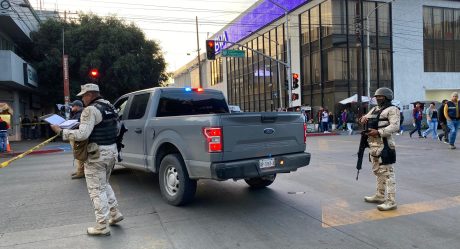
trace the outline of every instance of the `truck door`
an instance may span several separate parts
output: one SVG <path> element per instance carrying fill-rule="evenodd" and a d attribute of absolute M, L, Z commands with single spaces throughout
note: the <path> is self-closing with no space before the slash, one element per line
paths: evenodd
<path fill-rule="evenodd" d="M 122 149 L 123 155 L 122 153 L 123 160 L 122 164 L 126 164 L 128 166 L 142 168 L 146 167 L 145 129 L 146 120 L 147 116 L 147 108 L 149 101 L 151 93 L 141 93 L 139 94 L 133 95 L 131 101 L 129 105 L 129 110 L 125 113 L 123 118 L 123 122 L 128 131 L 124 135 L 123 140 L 123 144 L 125 144 L 125 148 Z"/>

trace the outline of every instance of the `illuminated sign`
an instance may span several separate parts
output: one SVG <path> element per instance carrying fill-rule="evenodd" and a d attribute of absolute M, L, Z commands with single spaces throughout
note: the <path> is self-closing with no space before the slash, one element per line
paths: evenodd
<path fill-rule="evenodd" d="M 261 28 L 269 24 L 279 18 L 284 16 L 285 13 L 283 9 L 275 5 L 270 0 L 266 0 L 257 6 L 238 19 L 234 20 L 231 25 L 222 32 L 213 36 L 213 39 L 217 41 L 226 41 L 237 42 L 252 34 Z M 307 0 L 272 0 L 290 11 L 309 1 Z M 224 48 L 231 46 L 231 44 L 221 42 L 216 44 L 216 53 L 218 53 Z"/>

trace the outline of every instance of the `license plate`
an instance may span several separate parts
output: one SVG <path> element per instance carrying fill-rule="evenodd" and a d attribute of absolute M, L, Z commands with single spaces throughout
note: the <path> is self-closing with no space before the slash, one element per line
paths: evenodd
<path fill-rule="evenodd" d="M 275 165 L 275 158 L 270 158 L 268 159 L 263 159 L 259 160 L 259 166 L 261 169 L 266 168 L 274 167 Z"/>

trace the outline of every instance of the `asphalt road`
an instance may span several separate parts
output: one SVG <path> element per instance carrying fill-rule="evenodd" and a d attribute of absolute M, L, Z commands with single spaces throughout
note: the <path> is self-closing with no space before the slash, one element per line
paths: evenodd
<path fill-rule="evenodd" d="M 446 145 L 430 139 L 411 139 L 407 136 L 397 137 L 399 148 L 396 169 L 398 210 L 383 213 L 376 210 L 375 205 L 362 202 L 364 195 L 372 194 L 375 189 L 375 179 L 366 160 L 359 181 L 355 180 L 356 153 L 359 140 L 359 136 L 308 137 L 307 149 L 313 156 L 311 165 L 291 174 L 279 175 L 273 185 L 263 190 L 255 191 L 248 188 L 244 181 L 215 182 L 208 180 L 199 181 L 195 202 L 185 207 L 174 207 L 163 203 L 159 192 L 158 181 L 154 174 L 117 167 L 110 179 L 126 219 L 112 229 L 112 235 L 107 237 L 91 237 L 86 235 L 86 228 L 94 223 L 94 216 L 84 180 L 69 180 L 72 169 L 70 152 L 42 155 L 32 155 L 16 161 L 6 168 L 0 169 L 0 248 L 185 248 L 209 249 L 222 248 L 351 248 L 460 248 L 460 206 L 459 151 L 450 151 Z"/>

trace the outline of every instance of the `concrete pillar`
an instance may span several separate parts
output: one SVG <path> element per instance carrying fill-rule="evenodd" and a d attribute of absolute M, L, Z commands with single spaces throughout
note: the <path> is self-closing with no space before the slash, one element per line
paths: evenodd
<path fill-rule="evenodd" d="M 19 93 L 18 91 L 14 91 L 13 94 L 13 105 L 12 107 L 14 112 L 12 118 L 14 126 L 12 127 L 13 131 L 13 133 L 11 137 L 9 138 L 13 141 L 17 141 L 21 140 L 21 136 L 20 116 L 20 102 Z"/>

